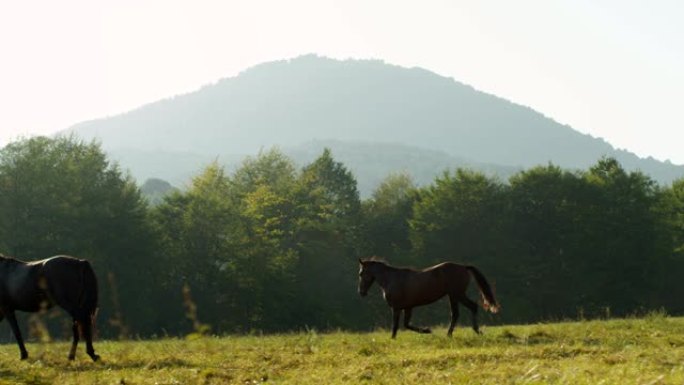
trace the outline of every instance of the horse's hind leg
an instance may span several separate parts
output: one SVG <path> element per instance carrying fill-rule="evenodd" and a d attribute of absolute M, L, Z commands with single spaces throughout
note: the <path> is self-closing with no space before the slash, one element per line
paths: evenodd
<path fill-rule="evenodd" d="M 93 361 L 96 361 L 101 357 L 95 353 L 94 348 L 92 342 L 92 322 L 91 318 L 87 315 L 81 323 L 82 328 L 83 332 L 83 336 L 86 341 L 86 351 Z"/>
<path fill-rule="evenodd" d="M 457 323 L 457 322 L 459 315 L 458 300 L 453 296 L 449 296 L 450 303 L 451 309 L 451 322 L 447 334 L 448 337 L 451 337 L 454 329 Z"/>
<path fill-rule="evenodd" d="M 28 353 L 25 347 L 17 321 L 14 311 L 3 311 L 11 327 L 20 350 L 21 360 L 24 360 L 28 358 Z"/>
<path fill-rule="evenodd" d="M 404 326 L 408 329 L 419 333 L 423 333 L 427 334 L 432 332 L 429 328 L 422 328 L 411 325 L 410 326 L 410 321 L 412 314 L 412 308 L 406 308 L 408 309 L 404 309 Z"/>
<path fill-rule="evenodd" d="M 471 311 L 472 323 L 472 327 L 474 331 L 478 334 L 481 334 L 477 321 L 478 306 L 476 302 L 473 301 L 467 297 L 464 296 L 464 297 L 460 299 L 460 302 L 465 306 Z"/>
<path fill-rule="evenodd" d="M 75 318 L 73 321 L 72 329 L 73 333 L 73 337 L 71 349 L 69 353 L 68 359 L 70 360 L 74 360 L 75 358 L 76 351 L 79 340 L 79 325 Z"/>

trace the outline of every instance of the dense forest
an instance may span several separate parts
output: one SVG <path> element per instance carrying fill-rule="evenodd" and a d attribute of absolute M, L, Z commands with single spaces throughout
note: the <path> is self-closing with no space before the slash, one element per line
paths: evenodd
<path fill-rule="evenodd" d="M 531 322 L 583 317 L 623 316 L 661 308 L 674 315 L 684 313 L 684 286 L 680 278 L 684 270 L 684 178 L 664 187 L 641 172 L 627 172 L 615 158 L 601 158 L 587 170 L 567 171 L 551 164 L 525 169 L 504 181 L 467 169 L 447 170 L 428 185 L 417 187 L 408 174 L 389 174 L 368 199 L 360 199 L 354 174 L 328 150 L 300 169 L 279 150 L 263 151 L 229 172 L 216 162 L 199 171 L 187 187 L 149 202 L 131 177 L 108 159 L 98 143 L 68 137 L 17 140 L 0 150 L 0 253 L 28 261 L 65 253 L 90 260 L 98 275 L 100 290 L 99 334 L 106 337 L 145 337 L 194 333 L 272 332 L 307 328 L 364 330 L 389 324 L 389 312 L 376 289 L 364 300 L 357 295 L 358 258 L 377 255 L 396 265 L 423 267 L 445 260 L 477 265 L 494 284 L 503 311 L 495 316 L 488 315 L 484 323 Z M 448 305 L 442 303 L 415 311 L 416 323 L 443 323 L 448 321 Z M 64 322 L 51 311 L 41 319 L 57 334 Z"/>

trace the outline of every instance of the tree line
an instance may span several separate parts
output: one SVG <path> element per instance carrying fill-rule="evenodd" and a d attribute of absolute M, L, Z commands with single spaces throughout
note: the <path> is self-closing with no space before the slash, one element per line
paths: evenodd
<path fill-rule="evenodd" d="M 407 174 L 388 175 L 368 199 L 360 200 L 354 175 L 327 150 L 311 163 L 299 168 L 276 148 L 248 158 L 232 173 L 215 162 L 199 172 L 187 186 L 150 205 L 132 178 L 107 158 L 98 143 L 82 141 L 74 137 L 37 137 L 13 142 L 0 150 L 0 252 L 25 260 L 40 259 L 61 253 L 89 259 L 98 274 L 100 290 L 99 332 L 106 337 L 180 335 L 195 331 L 216 333 L 288 331 L 306 328 L 363 330 L 387 325 L 387 309 L 378 293 L 361 300 L 356 291 L 359 257 L 380 256 L 393 264 L 420 268 L 446 260 L 476 265 L 493 281 L 503 311 L 488 323 L 527 322 L 583 317 L 622 316 L 660 308 L 677 315 L 684 311 L 684 286 L 679 278 L 684 271 L 684 178 L 663 187 L 641 172 L 626 172 L 616 160 L 604 157 L 588 170 L 569 171 L 550 164 L 521 171 L 505 181 L 467 169 L 447 170 L 429 185 L 416 186 Z M 447 305 L 423 308 L 416 312 L 417 322 L 447 322 Z"/>

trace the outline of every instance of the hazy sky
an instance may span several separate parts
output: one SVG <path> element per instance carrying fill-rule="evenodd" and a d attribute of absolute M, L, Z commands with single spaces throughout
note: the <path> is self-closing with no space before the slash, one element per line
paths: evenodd
<path fill-rule="evenodd" d="M 326 0 L 298 1 L 208 1 L 138 0 L 96 1 L 88 0 L 32 1 L 0 0 L 0 146 L 20 136 L 52 133 L 80 121 L 112 115 L 234 75 L 255 64 L 312 53 L 337 58 L 373 58 L 404 66 L 419 66 L 534 109 L 562 123 L 641 155 L 684 165 L 684 1 L 561 0 L 474 1 Z"/>

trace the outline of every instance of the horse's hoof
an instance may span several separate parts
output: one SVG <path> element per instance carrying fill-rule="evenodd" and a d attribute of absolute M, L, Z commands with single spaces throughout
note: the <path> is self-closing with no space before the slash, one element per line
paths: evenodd
<path fill-rule="evenodd" d="M 68 360 L 73 361 L 75 359 L 75 355 L 69 355 L 68 358 Z"/>
<path fill-rule="evenodd" d="M 28 354 L 26 354 L 22 353 L 20 359 L 20 360 L 24 360 L 28 359 Z"/>
<path fill-rule="evenodd" d="M 100 356 L 96 354 L 92 354 L 91 356 L 90 354 L 91 359 L 95 362 L 97 362 L 100 358 Z"/>
<path fill-rule="evenodd" d="M 430 334 L 432 333 L 431 329 L 427 328 L 425 328 L 420 331 L 425 334 Z"/>

